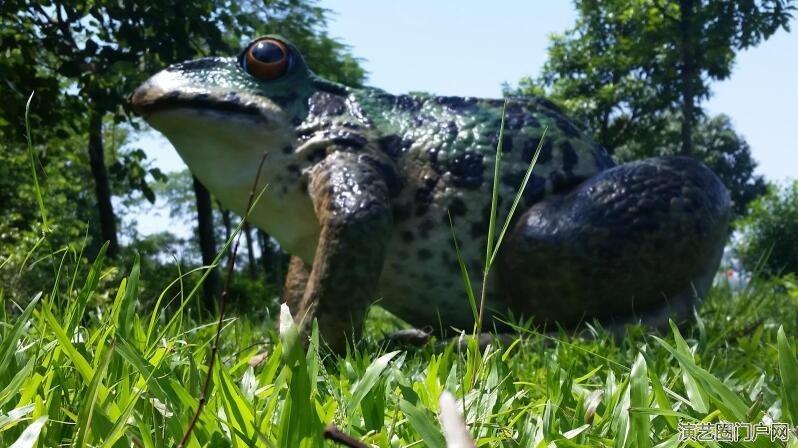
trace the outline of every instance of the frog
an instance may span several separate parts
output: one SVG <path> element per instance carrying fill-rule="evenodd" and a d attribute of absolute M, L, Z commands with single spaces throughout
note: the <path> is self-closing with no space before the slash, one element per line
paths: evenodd
<path fill-rule="evenodd" d="M 555 103 L 542 97 L 492 99 L 435 95 L 427 93 L 392 94 L 378 88 L 346 86 L 313 73 L 297 46 L 280 35 L 264 35 L 247 44 L 237 56 L 207 57 L 174 64 L 153 75 L 131 94 L 132 109 L 170 141 L 194 175 L 221 203 L 273 237 L 290 257 L 281 299 L 304 331 L 314 320 L 328 346 L 338 351 L 359 340 L 367 310 L 375 303 L 415 327 L 436 326 L 444 335 L 472 329 L 478 318 L 467 291 L 485 291 L 481 327 L 501 332 L 517 330 L 519 323 L 548 328 L 573 328 L 593 322 L 608 326 L 642 322 L 656 327 L 688 317 L 710 288 L 729 233 L 730 198 L 721 180 L 703 163 L 685 156 L 659 157 L 619 164 Z M 249 211 L 248 198 L 253 188 L 263 192 Z M 495 246 L 500 234 L 503 239 L 494 256 L 485 250 L 489 242 Z M 263 167 L 257 162 L 267 153 Z"/>

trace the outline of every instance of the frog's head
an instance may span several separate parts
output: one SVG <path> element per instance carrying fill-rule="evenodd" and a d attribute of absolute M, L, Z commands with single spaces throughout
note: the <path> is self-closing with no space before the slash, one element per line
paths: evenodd
<path fill-rule="evenodd" d="M 284 149 L 294 144 L 294 127 L 307 116 L 308 100 L 320 84 L 328 83 L 314 75 L 308 68 L 300 52 L 287 40 L 278 36 L 264 36 L 247 45 L 238 57 L 211 57 L 175 64 L 154 75 L 137 89 L 132 96 L 133 107 L 148 123 L 161 132 L 171 141 L 191 170 L 223 202 L 227 194 L 238 194 L 240 188 L 249 189 L 263 151 L 269 151 L 269 159 L 264 172 L 281 170 L 278 160 Z"/>

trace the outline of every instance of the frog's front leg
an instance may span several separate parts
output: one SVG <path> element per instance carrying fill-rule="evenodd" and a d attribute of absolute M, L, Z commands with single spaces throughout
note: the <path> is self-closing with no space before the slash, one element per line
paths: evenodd
<path fill-rule="evenodd" d="M 308 188 L 321 229 L 309 278 L 300 304 L 294 315 L 306 333 L 314 317 L 318 320 L 320 331 L 328 344 L 336 351 L 344 350 L 347 336 L 359 333 L 369 302 L 374 300 L 383 263 L 385 248 L 391 232 L 392 220 L 389 194 L 386 182 L 378 167 L 366 156 L 338 150 L 330 154 L 313 169 Z"/>
<path fill-rule="evenodd" d="M 282 292 L 282 296 L 283 302 L 287 304 L 292 314 L 296 315 L 301 304 L 310 274 L 311 270 L 311 266 L 306 263 L 300 258 L 296 256 L 292 256 L 289 263 L 287 272 Z"/>

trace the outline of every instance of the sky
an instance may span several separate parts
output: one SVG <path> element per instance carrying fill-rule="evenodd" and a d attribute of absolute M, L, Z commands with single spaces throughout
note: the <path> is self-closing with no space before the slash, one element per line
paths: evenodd
<path fill-rule="evenodd" d="M 573 25 L 576 15 L 572 2 L 564 0 L 507 0 L 486 6 L 484 0 L 418 0 L 384 1 L 322 0 L 320 5 L 332 11 L 328 28 L 329 34 L 348 45 L 368 72 L 367 84 L 395 93 L 418 91 L 460 96 L 501 97 L 502 82 L 516 83 L 522 76 L 539 74 L 544 63 L 550 34 L 561 32 Z M 757 172 L 773 182 L 798 177 L 798 112 L 798 32 L 779 32 L 758 47 L 738 53 L 730 79 L 712 84 L 713 97 L 702 105 L 709 114 L 725 113 L 731 117 L 736 130 L 746 138 L 759 165 Z M 178 155 L 165 139 L 150 131 L 139 142 L 157 166 L 166 171 L 182 170 L 184 166 Z M 139 229 L 144 233 L 163 229 L 160 219 L 139 219 Z M 798 27 L 798 20 L 792 19 L 792 29 Z"/>

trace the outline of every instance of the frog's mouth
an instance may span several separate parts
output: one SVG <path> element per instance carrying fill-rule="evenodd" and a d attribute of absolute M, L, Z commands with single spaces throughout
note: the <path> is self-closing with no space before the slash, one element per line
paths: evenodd
<path fill-rule="evenodd" d="M 235 91 L 221 87 L 208 88 L 168 69 L 152 77 L 136 89 L 131 98 L 132 107 L 135 112 L 149 122 L 151 117 L 161 112 L 179 109 L 187 109 L 195 112 L 208 113 L 245 118 L 263 124 L 274 120 L 279 112 L 279 107 L 266 98 L 248 93 Z"/>
<path fill-rule="evenodd" d="M 159 95 L 148 95 L 146 91 L 137 90 L 132 99 L 132 104 L 134 111 L 145 118 L 157 112 L 184 108 L 189 109 L 215 111 L 223 114 L 227 113 L 244 115 L 259 119 L 266 120 L 266 116 L 256 103 L 242 101 L 239 95 L 233 92 L 214 95 L 206 93 L 187 95 L 180 92 L 172 92 Z"/>

